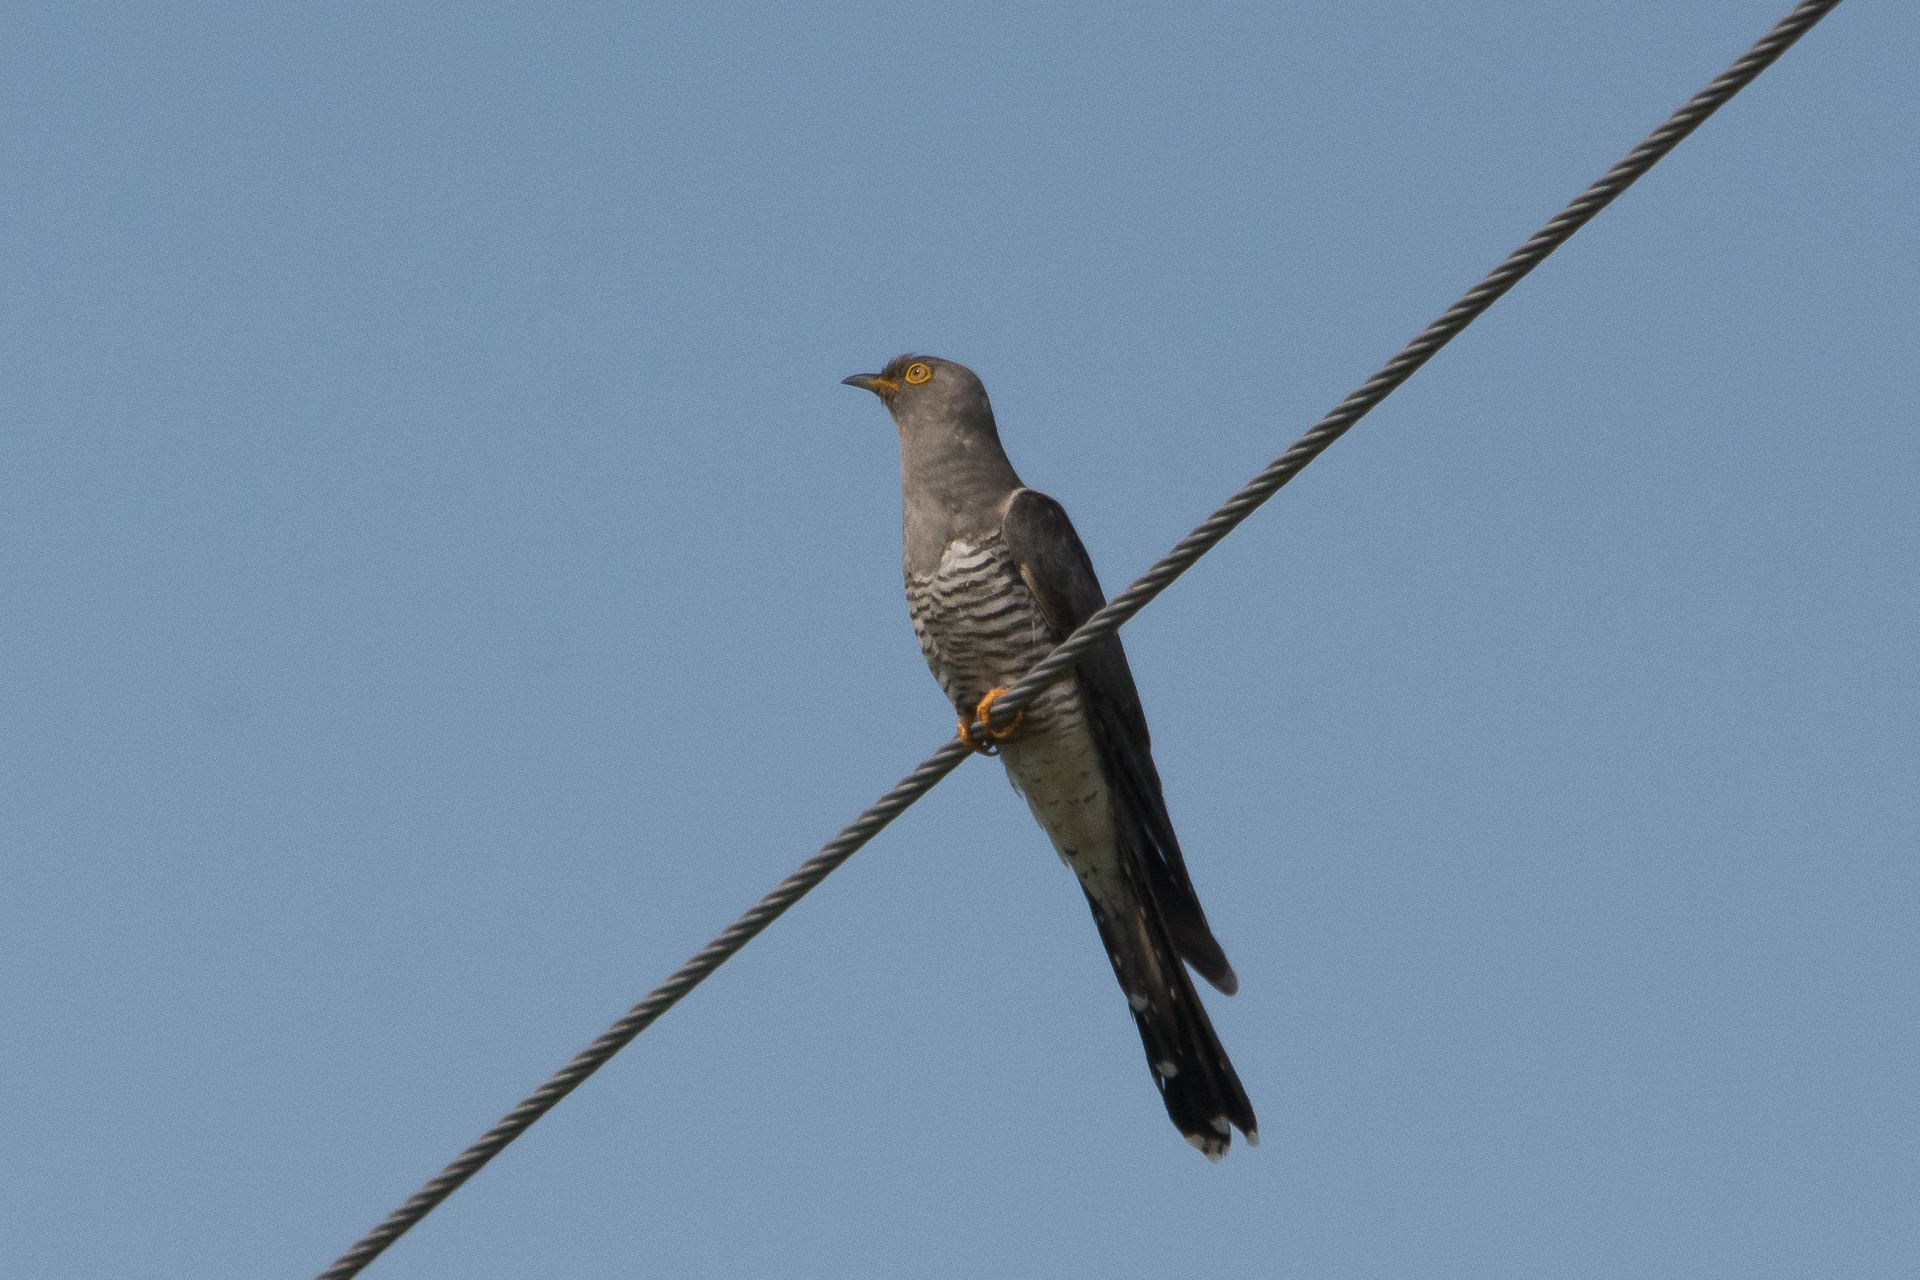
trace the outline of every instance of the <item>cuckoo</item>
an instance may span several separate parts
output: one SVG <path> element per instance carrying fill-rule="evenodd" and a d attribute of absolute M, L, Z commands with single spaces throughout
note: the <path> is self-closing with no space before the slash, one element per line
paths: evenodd
<path fill-rule="evenodd" d="M 844 379 L 881 397 L 896 424 L 901 447 L 906 590 L 915 633 L 933 674 L 960 715 L 960 733 L 972 748 L 1002 758 L 1007 774 L 1083 890 L 1144 1045 L 1150 1070 L 1170 1118 L 1189 1142 L 1215 1161 L 1227 1152 L 1234 1126 L 1256 1145 L 1257 1125 L 1249 1100 L 1186 970 L 1189 965 L 1223 994 L 1233 995 L 1239 983 L 1203 913 L 1168 814 L 1138 692 L 1118 636 L 1105 640 L 1008 724 L 993 726 L 987 713 L 998 696 L 1106 602 L 1089 557 L 1060 503 L 1021 484 L 1002 447 L 985 387 L 971 369 L 933 356 L 902 355 L 880 372 Z"/>

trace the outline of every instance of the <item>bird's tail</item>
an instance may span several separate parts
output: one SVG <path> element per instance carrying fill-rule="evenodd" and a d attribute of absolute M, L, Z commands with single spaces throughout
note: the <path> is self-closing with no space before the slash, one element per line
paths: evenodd
<path fill-rule="evenodd" d="M 1128 997 L 1154 1079 L 1170 1118 L 1188 1141 L 1215 1162 L 1223 1158 L 1231 1143 L 1231 1128 L 1240 1128 L 1250 1145 L 1258 1144 L 1257 1120 L 1241 1082 L 1214 1029 L 1187 970 L 1150 901 L 1137 896 L 1125 904 L 1098 901 L 1090 892 L 1087 897 L 1120 985 Z"/>

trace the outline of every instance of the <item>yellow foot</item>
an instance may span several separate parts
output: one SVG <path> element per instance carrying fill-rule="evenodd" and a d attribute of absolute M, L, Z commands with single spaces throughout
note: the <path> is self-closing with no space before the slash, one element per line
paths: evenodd
<path fill-rule="evenodd" d="M 1024 710 L 1017 712 L 1012 722 L 1002 729 L 993 727 L 990 717 L 992 704 L 1009 691 L 1004 688 L 995 688 L 987 693 L 980 701 L 974 714 L 983 729 L 987 740 L 976 739 L 968 719 L 959 720 L 959 734 L 963 742 L 974 751 L 987 755 L 997 754 L 997 744 L 1010 738 L 1019 728 L 1024 718 Z"/>

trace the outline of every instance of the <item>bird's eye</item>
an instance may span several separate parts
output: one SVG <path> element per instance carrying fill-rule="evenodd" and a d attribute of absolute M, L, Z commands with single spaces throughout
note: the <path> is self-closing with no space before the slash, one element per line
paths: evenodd
<path fill-rule="evenodd" d="M 930 381 L 933 375 L 931 368 L 926 363 L 914 363 L 907 368 L 904 375 L 904 379 L 907 383 L 917 385 Z"/>

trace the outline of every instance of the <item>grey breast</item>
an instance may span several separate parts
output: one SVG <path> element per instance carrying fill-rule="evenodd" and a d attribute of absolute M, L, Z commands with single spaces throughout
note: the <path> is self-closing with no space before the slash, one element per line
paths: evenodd
<path fill-rule="evenodd" d="M 958 539 L 947 546 L 936 573 L 907 579 L 907 592 L 917 637 L 931 670 L 963 715 L 991 688 L 1010 686 L 1051 649 L 1053 642 L 1044 617 L 997 532 L 974 543 Z M 1027 708 L 1020 735 L 1000 748 L 1008 774 L 1062 858 L 1092 891 L 1104 895 L 1112 891 L 1105 882 L 1119 871 L 1113 863 L 1114 832 L 1108 792 L 1074 679 L 1056 682 Z"/>
<path fill-rule="evenodd" d="M 907 596 L 916 635 L 933 674 L 956 707 L 970 709 L 992 688 L 1009 686 L 1052 647 L 1046 622 L 997 531 L 974 540 L 955 540 L 947 545 L 935 573 L 907 578 Z"/>

